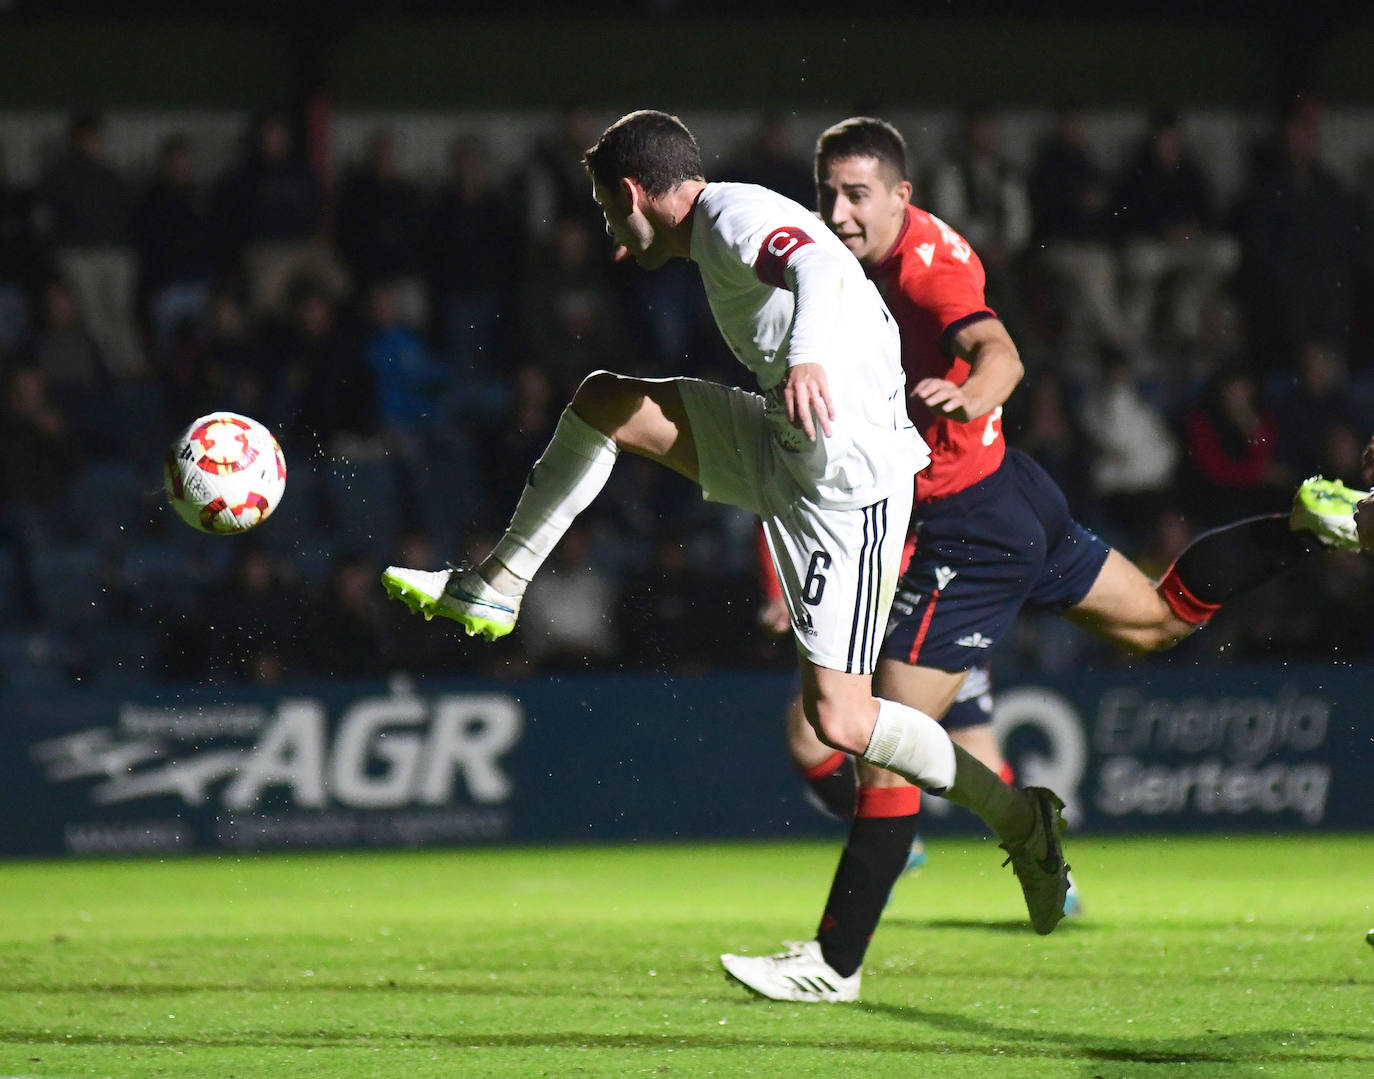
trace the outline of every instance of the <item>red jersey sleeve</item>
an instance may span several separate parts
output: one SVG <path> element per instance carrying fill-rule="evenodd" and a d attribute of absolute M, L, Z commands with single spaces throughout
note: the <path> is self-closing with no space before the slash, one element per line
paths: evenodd
<path fill-rule="evenodd" d="M 901 336 L 902 361 L 910 388 L 925 378 L 940 378 L 961 385 L 969 375 L 970 365 L 953 354 L 952 339 L 962 327 L 981 319 L 997 317 L 984 301 L 985 273 L 980 260 L 960 235 L 929 213 L 913 206 L 907 208 L 908 220 L 898 243 L 872 273 L 897 321 Z M 933 414 L 916 398 L 908 396 L 909 414 L 933 452 L 929 466 L 916 475 L 917 501 L 946 496 L 979 481 L 1000 466 L 1005 450 L 1000 429 L 1001 408 L 966 424 Z"/>
<path fill-rule="evenodd" d="M 980 259 L 963 238 L 937 218 L 922 211 L 917 211 L 917 227 L 910 230 L 916 236 L 908 242 L 909 250 L 903 252 L 902 289 L 913 303 L 926 311 L 940 330 L 942 348 L 948 353 L 950 339 L 962 326 L 980 318 L 996 317 L 985 301 L 986 274 Z"/>

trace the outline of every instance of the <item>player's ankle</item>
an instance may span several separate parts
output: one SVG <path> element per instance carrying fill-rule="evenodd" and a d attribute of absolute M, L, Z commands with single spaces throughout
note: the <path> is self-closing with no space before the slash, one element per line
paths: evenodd
<path fill-rule="evenodd" d="M 527 589 L 529 581 L 513 572 L 492 554 L 480 564 L 477 572 L 489 586 L 504 595 L 514 598 L 522 597 Z"/>

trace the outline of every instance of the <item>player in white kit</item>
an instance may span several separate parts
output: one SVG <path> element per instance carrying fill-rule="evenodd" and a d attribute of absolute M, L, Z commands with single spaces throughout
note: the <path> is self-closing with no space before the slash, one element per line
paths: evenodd
<path fill-rule="evenodd" d="M 390 566 L 382 575 L 387 591 L 427 617 L 444 616 L 491 640 L 513 629 L 525 587 L 575 517 L 600 491 L 622 449 L 658 461 L 699 484 L 705 497 L 759 513 L 784 590 L 801 661 L 803 704 L 808 720 L 826 743 L 877 764 L 977 812 L 1003 840 L 1037 932 L 1048 933 L 1062 916 L 1067 871 L 1059 844 L 1061 801 L 1048 790 L 1013 788 L 953 744 L 938 723 L 918 710 L 872 696 L 871 677 L 896 582 L 916 472 L 928 462 L 928 449 L 908 420 L 897 326 L 850 251 L 803 206 L 760 186 L 705 182 L 696 141 L 677 117 L 646 110 L 629 114 L 610 127 L 583 158 L 618 254 L 652 270 L 679 256 L 697 262 L 718 328 L 739 360 L 755 374 L 760 393 L 687 378 L 643 379 L 596 371 L 582 382 L 528 480 L 507 531 L 478 567 L 429 571 Z M 817 954 L 809 967 L 790 963 L 784 977 L 806 976 L 833 986 L 835 1000 L 857 996 L 858 975 L 843 979 Z"/>

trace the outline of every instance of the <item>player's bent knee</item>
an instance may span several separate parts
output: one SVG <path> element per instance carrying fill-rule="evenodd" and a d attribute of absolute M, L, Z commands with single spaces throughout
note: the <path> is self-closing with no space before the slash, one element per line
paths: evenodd
<path fill-rule="evenodd" d="M 842 709 L 826 702 L 819 702 L 812 709 L 808 709 L 807 716 L 816 735 L 828 746 L 859 756 L 867 749 L 872 733 L 872 719 L 865 724 L 862 716 L 853 714 L 853 710 Z"/>
<path fill-rule="evenodd" d="M 611 371 L 597 370 L 586 376 L 576 390 L 571 403 L 573 410 L 583 419 L 594 427 L 605 430 L 605 421 L 614 419 L 619 415 L 621 423 L 632 411 L 640 395 L 626 393 L 627 380 Z"/>

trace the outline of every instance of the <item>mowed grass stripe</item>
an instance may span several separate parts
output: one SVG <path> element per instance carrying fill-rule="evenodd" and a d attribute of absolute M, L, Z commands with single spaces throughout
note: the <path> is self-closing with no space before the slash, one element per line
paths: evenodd
<path fill-rule="evenodd" d="M 1044 939 L 1030 933 L 1015 883 L 991 840 L 935 840 L 928 869 L 899 883 L 867 961 L 863 1002 L 857 1006 L 806 1006 L 755 1001 L 724 981 L 716 958 L 722 950 L 765 952 L 813 931 L 838 849 L 833 843 L 635 845 L 3 864 L 0 877 L 0 1075 L 219 1076 L 769 1076 L 801 1071 L 811 1076 L 941 1076 L 1374 1075 L 1374 952 L 1362 939 L 1374 916 L 1369 837 L 1071 838 L 1069 851 L 1088 914 Z"/>

